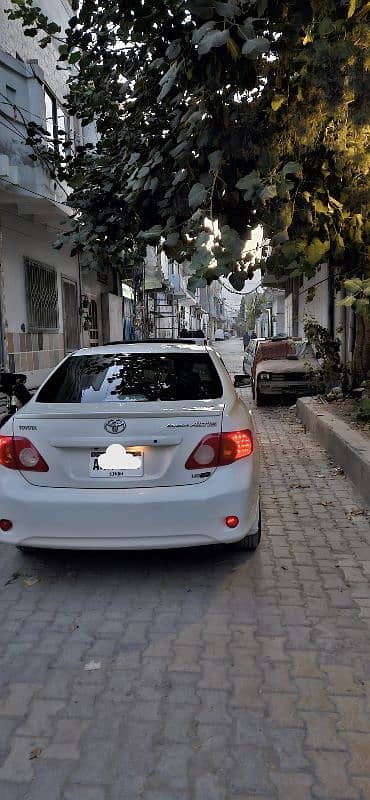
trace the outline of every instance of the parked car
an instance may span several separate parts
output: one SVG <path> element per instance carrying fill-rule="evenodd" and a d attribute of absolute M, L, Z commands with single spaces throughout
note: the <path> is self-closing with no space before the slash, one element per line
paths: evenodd
<path fill-rule="evenodd" d="M 258 339 L 251 339 L 245 350 L 244 354 L 243 363 L 243 371 L 245 375 L 251 377 L 254 358 L 258 342 L 265 341 L 265 339 L 262 338 Z"/>
<path fill-rule="evenodd" d="M 295 397 L 309 395 L 311 391 L 311 385 L 310 374 L 319 368 L 314 352 L 309 344 L 301 340 L 285 339 L 279 338 L 259 342 L 255 354 L 252 371 L 252 392 L 258 406 L 272 397 L 291 395 Z"/>
<path fill-rule="evenodd" d="M 224 338 L 225 340 L 229 340 L 230 339 L 230 335 L 229 331 L 226 331 L 225 329 L 224 334 Z"/>
<path fill-rule="evenodd" d="M 225 337 L 225 335 L 223 329 L 218 329 L 215 331 L 215 335 L 214 340 L 217 341 L 224 341 Z"/>
<path fill-rule="evenodd" d="M 258 450 L 251 413 L 236 391 L 227 370 L 213 348 L 197 344 L 150 340 L 82 349 L 68 356 L 57 366 L 25 407 L 2 427 L 0 439 L 0 541 L 26 548 L 123 549 L 166 548 L 237 542 L 245 550 L 255 550 L 260 540 L 259 484 Z"/>

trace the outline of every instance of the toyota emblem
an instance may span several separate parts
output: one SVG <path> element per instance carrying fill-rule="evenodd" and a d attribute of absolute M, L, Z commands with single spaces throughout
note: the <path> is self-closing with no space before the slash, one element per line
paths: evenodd
<path fill-rule="evenodd" d="M 123 432 L 126 428 L 126 422 L 121 418 L 115 418 L 107 421 L 104 425 L 105 430 L 109 433 L 114 434 L 119 434 Z"/>

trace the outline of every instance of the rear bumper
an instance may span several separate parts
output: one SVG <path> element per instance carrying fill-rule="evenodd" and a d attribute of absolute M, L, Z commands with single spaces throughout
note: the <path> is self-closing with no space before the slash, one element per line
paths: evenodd
<path fill-rule="evenodd" d="M 1 516 L 12 521 L 13 527 L 8 533 L 0 533 L 0 542 L 34 547 L 97 550 L 134 549 L 153 549 L 181 547 L 238 541 L 246 535 L 257 531 L 259 495 L 257 463 L 253 457 L 242 470 L 237 463 L 218 470 L 206 483 L 177 487 L 113 490 L 59 489 L 31 486 L 17 473 L 10 475 L 8 470 L 2 470 L 0 478 Z M 227 515 L 237 515 L 240 521 L 237 529 L 229 530 L 224 522 Z"/>

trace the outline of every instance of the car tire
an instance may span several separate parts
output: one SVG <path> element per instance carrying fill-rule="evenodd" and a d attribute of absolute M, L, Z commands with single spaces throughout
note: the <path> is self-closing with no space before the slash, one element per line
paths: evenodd
<path fill-rule="evenodd" d="M 257 386 L 255 392 L 255 398 L 256 406 L 259 407 L 262 405 L 262 396 L 257 383 Z"/>
<path fill-rule="evenodd" d="M 255 551 L 258 547 L 260 543 L 261 539 L 261 511 L 259 506 L 259 516 L 258 529 L 256 533 L 244 537 L 239 541 L 234 543 L 234 549 L 245 552 L 251 552 Z"/>

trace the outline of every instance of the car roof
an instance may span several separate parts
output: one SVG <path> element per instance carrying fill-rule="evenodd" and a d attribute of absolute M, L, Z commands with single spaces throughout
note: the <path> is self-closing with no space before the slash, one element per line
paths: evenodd
<path fill-rule="evenodd" d="M 268 339 L 259 343 L 258 349 L 256 357 L 264 356 L 264 360 L 271 358 L 286 358 L 287 354 L 295 354 L 294 344 L 291 339 Z"/>
<path fill-rule="evenodd" d="M 183 341 L 179 342 L 175 341 L 161 342 L 153 341 L 142 341 L 122 343 L 115 343 L 94 347 L 82 348 L 70 354 L 74 357 L 94 355 L 125 354 L 123 355 L 135 354 L 147 354 L 166 353 L 170 354 L 179 353 L 190 353 L 199 355 L 199 351 L 211 351 L 213 348 L 204 345 Z"/>

